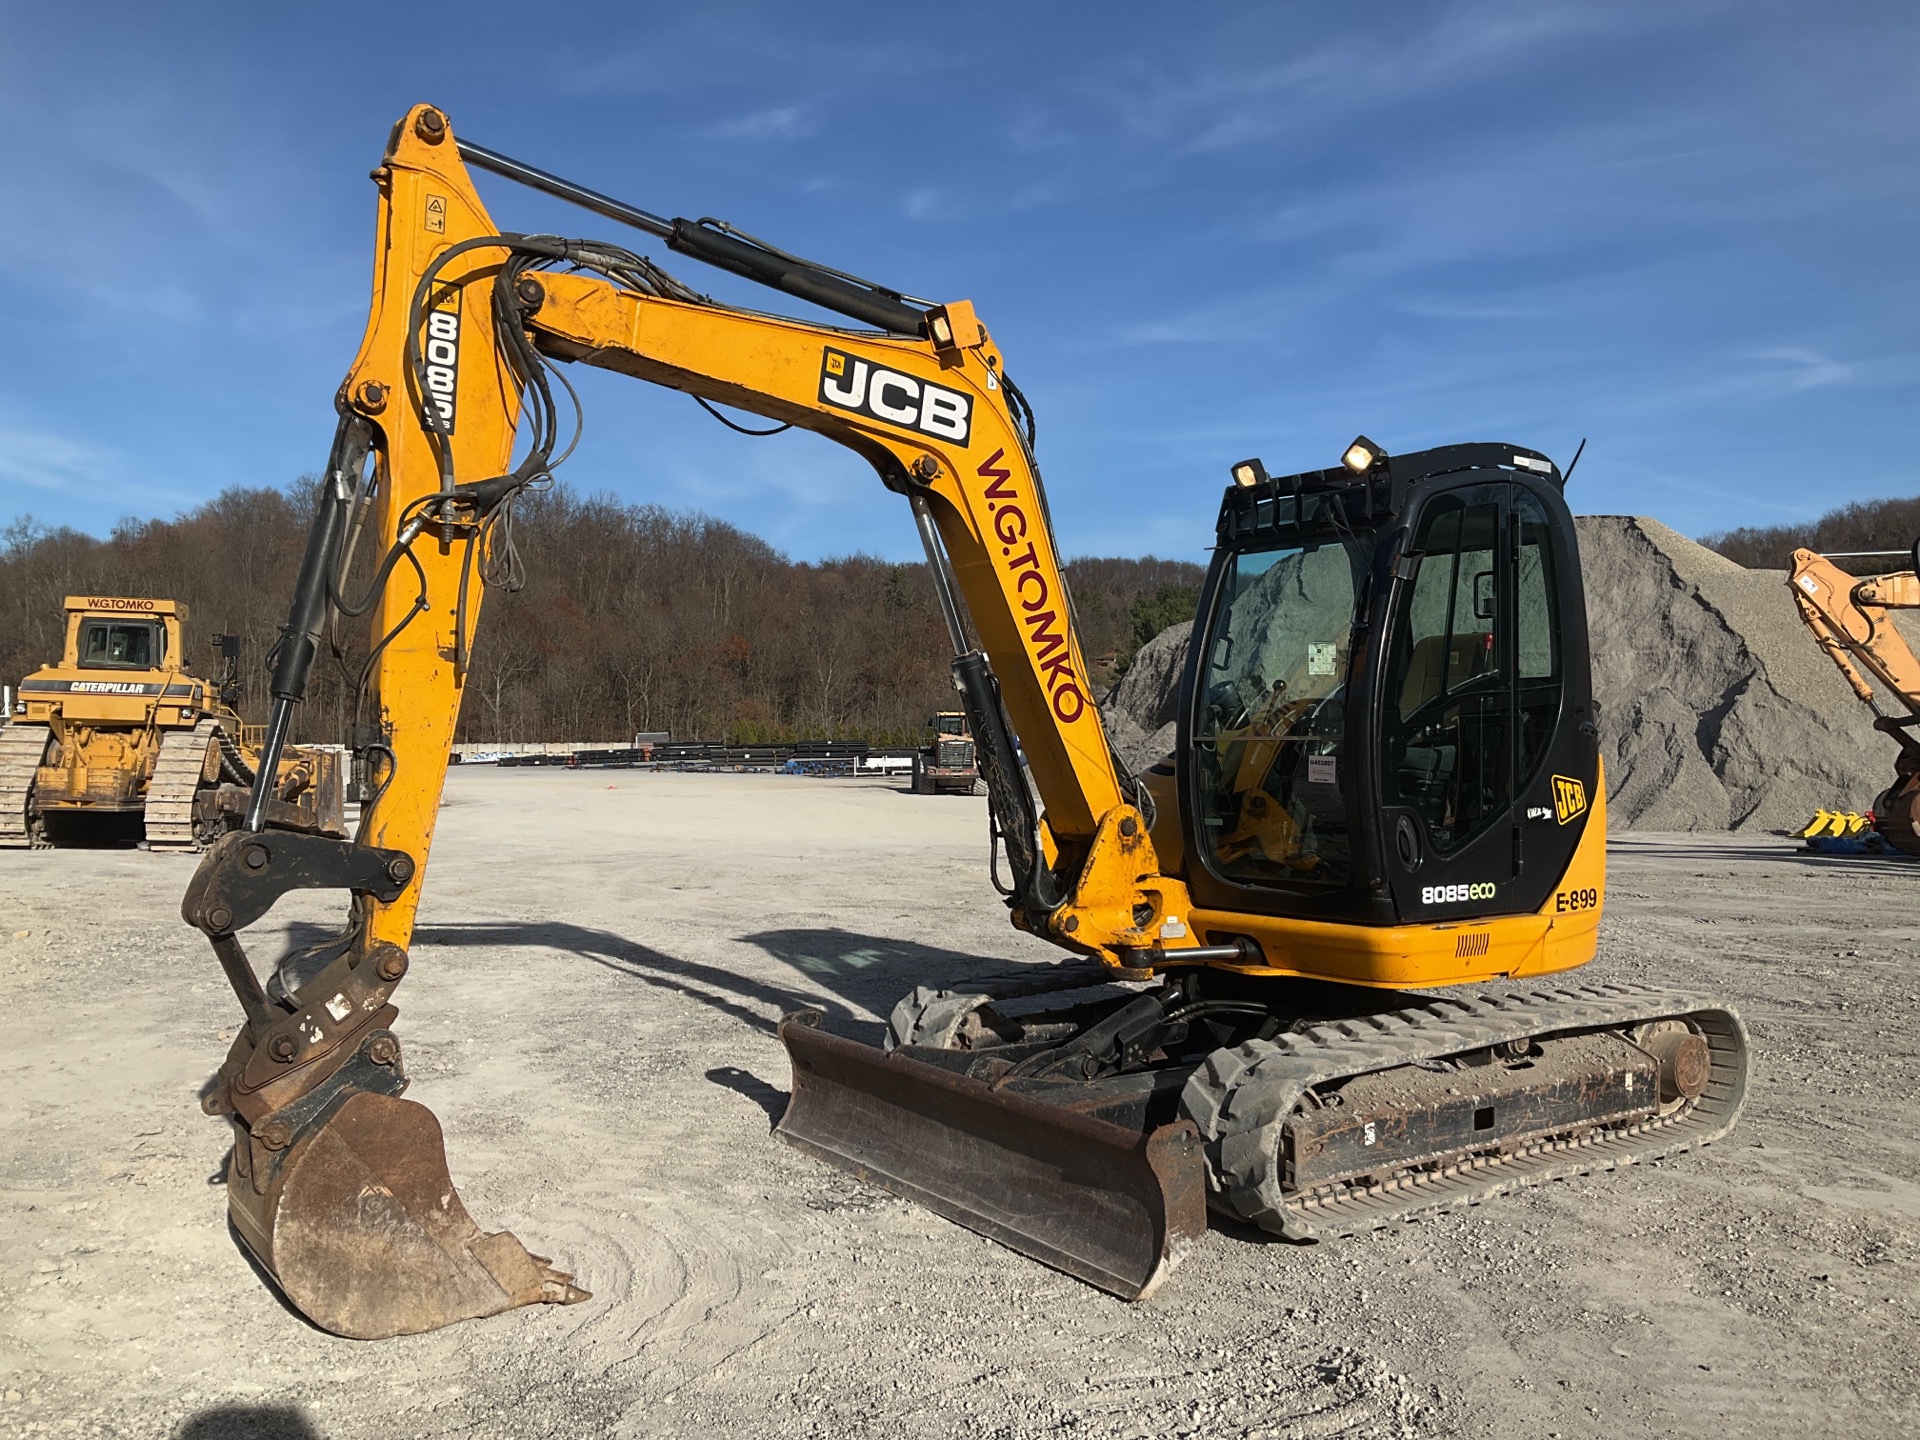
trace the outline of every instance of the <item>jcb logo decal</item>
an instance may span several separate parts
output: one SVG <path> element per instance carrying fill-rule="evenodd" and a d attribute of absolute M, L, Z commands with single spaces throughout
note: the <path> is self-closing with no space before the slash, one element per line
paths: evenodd
<path fill-rule="evenodd" d="M 1559 824 L 1564 825 L 1586 812 L 1587 801 L 1583 782 L 1575 779 L 1555 774 L 1552 778 L 1556 819 Z"/>
<path fill-rule="evenodd" d="M 819 393 L 821 402 L 962 446 L 970 439 L 971 399 L 966 394 L 910 377 L 832 348 L 825 348 Z"/>

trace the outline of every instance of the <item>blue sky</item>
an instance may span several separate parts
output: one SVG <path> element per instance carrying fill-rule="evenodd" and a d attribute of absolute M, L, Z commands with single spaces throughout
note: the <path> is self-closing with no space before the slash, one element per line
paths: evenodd
<path fill-rule="evenodd" d="M 664 214 L 718 215 L 784 246 L 920 295 L 974 300 L 1039 413 L 1041 458 L 1068 553 L 1202 556 L 1228 463 L 1256 453 L 1276 472 L 1332 463 L 1356 431 L 1398 450 L 1465 439 L 1511 439 L 1565 458 L 1591 437 L 1569 495 L 1577 511 L 1649 513 L 1689 533 L 1810 516 L 1847 500 L 1916 492 L 1920 8 L 1886 3 L 1160 4 L 383 6 L 359 29 L 349 6 L 35 5 L 0 1 L 0 513 L 104 533 L 122 516 L 169 515 L 234 484 L 281 484 L 324 460 L 336 388 L 365 322 L 374 193 L 366 178 L 394 118 L 420 99 L 443 105 L 462 135 Z M 814 436 L 735 437 L 675 394 L 588 374 L 586 441 L 562 473 L 577 488 L 720 515 L 804 559 L 848 552 L 917 555 L 909 513 L 858 460 Z M 477 183 L 502 227 L 600 235 L 657 252 L 645 238 L 483 175 Z M 765 306 L 770 294 L 658 253 L 698 287 Z"/>

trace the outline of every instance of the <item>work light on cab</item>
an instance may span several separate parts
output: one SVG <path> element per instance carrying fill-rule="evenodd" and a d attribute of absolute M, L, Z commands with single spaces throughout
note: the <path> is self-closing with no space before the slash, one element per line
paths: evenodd
<path fill-rule="evenodd" d="M 1355 474 L 1364 474 L 1384 457 L 1384 451 L 1364 436 L 1359 436 L 1345 451 L 1342 458 L 1343 465 Z"/>

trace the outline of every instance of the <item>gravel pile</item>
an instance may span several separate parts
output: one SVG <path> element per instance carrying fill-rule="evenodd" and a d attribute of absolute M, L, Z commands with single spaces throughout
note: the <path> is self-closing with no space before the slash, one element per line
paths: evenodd
<path fill-rule="evenodd" d="M 1589 515 L 1578 519 L 1611 819 L 1617 827 L 1656 830 L 1773 830 L 1799 826 L 1819 807 L 1865 809 L 1891 779 L 1895 743 L 1871 728 L 1872 717 L 1805 631 L 1787 590 L 1785 570 L 1748 570 L 1649 518 Z M 1173 715 L 1191 624 L 1166 630 L 1142 650 L 1102 709 L 1123 759 L 1140 769 L 1169 752 L 1174 742 Z"/>
<path fill-rule="evenodd" d="M 1181 622 L 1162 631 L 1137 652 L 1122 678 L 1102 706 L 1102 715 L 1114 745 L 1123 760 L 1135 771 L 1143 770 L 1174 749 L 1175 741 L 1175 710 L 1193 622 Z"/>

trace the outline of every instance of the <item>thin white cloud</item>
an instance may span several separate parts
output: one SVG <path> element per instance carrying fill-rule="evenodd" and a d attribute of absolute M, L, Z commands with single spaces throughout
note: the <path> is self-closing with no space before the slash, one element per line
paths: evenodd
<path fill-rule="evenodd" d="M 1390 96 L 1399 105 L 1435 88 L 1458 84 L 1462 75 L 1506 63 L 1513 65 L 1516 85 L 1530 77 L 1549 51 L 1603 35 L 1676 23 L 1679 18 L 1613 5 L 1568 3 L 1543 5 L 1521 3 L 1456 5 L 1441 9 L 1432 23 L 1387 43 L 1356 35 L 1343 35 L 1271 63 L 1251 66 L 1207 36 L 1189 59 L 1160 56 L 1150 65 L 1141 59 L 1094 85 L 1129 132 L 1194 155 L 1258 144 L 1285 132 L 1328 122 Z"/>
<path fill-rule="evenodd" d="M 938 187 L 920 187 L 908 192 L 903 201 L 904 212 L 909 219 L 921 222 L 938 219 L 945 209 L 945 193 Z"/>
<path fill-rule="evenodd" d="M 113 462 L 111 452 L 64 435 L 42 430 L 0 426 L 0 482 L 65 493 L 74 493 L 101 485 Z"/>
<path fill-rule="evenodd" d="M 1802 391 L 1846 384 L 1855 378 L 1855 367 L 1815 351 L 1797 347 L 1771 347 L 1742 352 L 1739 358 L 1770 363 L 1770 368 L 1752 379 L 1763 387 L 1779 387 L 1789 391 Z"/>
<path fill-rule="evenodd" d="M 815 134 L 816 125 L 804 108 L 795 104 L 764 109 L 711 127 L 706 133 L 715 138 L 760 141 L 800 139 Z"/>

